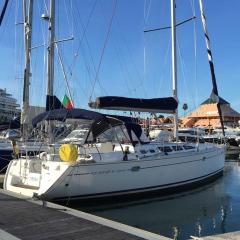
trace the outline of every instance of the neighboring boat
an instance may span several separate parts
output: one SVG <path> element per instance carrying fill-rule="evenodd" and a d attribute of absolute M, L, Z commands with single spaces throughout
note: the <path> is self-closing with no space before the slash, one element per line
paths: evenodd
<path fill-rule="evenodd" d="M 60 200 L 67 199 L 84 199 L 136 194 L 154 191 L 168 192 L 177 191 L 212 180 L 222 175 L 225 161 L 225 150 L 223 146 L 216 146 L 212 144 L 190 143 L 182 143 L 178 141 L 149 141 L 139 125 L 126 119 L 115 116 L 104 115 L 100 113 L 81 109 L 59 109 L 46 112 L 36 118 L 34 124 L 44 120 L 60 119 L 58 120 L 74 119 L 79 121 L 79 128 L 74 139 L 62 145 L 58 153 L 52 143 L 52 151 L 42 153 L 34 157 L 24 157 L 12 160 L 5 174 L 4 189 L 30 197 L 34 196 L 46 199 Z M 135 99 L 112 97 L 99 98 L 91 106 L 109 109 L 131 109 L 138 111 L 171 112 L 177 113 L 177 93 L 175 87 L 173 97 L 160 99 Z M 172 26 L 173 41 L 175 38 L 175 1 L 171 0 Z M 176 87 L 176 59 L 173 57 L 173 80 Z M 176 50 L 175 41 L 173 42 L 172 49 L 175 57 Z M 54 1 L 52 1 L 50 13 L 54 13 Z M 177 123 L 175 129 L 175 138 L 177 138 Z M 50 43 L 54 41 L 53 34 Z M 49 19 L 54 19 L 51 15 Z M 50 27 L 50 32 L 54 29 Z"/>
<path fill-rule="evenodd" d="M 195 128 L 179 128 L 178 133 L 178 139 L 182 142 L 186 142 L 195 143 L 199 142 L 200 143 L 204 143 L 205 141 L 203 138 L 204 134 L 205 136 L 205 131 L 201 129 Z M 150 138 L 154 141 L 158 141 L 158 140 L 163 138 L 166 139 L 173 140 L 173 134 L 171 129 L 167 130 L 165 130 L 158 128 L 155 133 L 159 133 L 153 138 L 152 139 L 151 135 L 150 133 Z"/>
<path fill-rule="evenodd" d="M 240 134 L 238 130 L 239 129 L 235 129 L 227 128 L 225 126 L 225 136 L 223 136 L 222 132 L 218 129 L 213 130 L 211 134 L 205 134 L 205 130 L 198 128 L 180 128 L 178 132 L 178 137 L 180 141 L 185 142 L 197 143 L 198 142 L 202 143 L 207 142 L 213 144 L 221 145 L 225 144 L 226 146 L 226 152 L 227 154 L 231 154 L 240 152 L 240 145 L 239 147 L 240 141 Z M 168 137 L 167 135 L 165 136 L 171 139 L 173 135 L 171 132 L 158 129 L 158 135 L 153 140 L 157 141 L 163 137 L 163 133 L 168 133 Z"/>
<path fill-rule="evenodd" d="M 223 134 L 212 132 L 214 133 L 203 136 L 203 138 L 206 142 L 210 143 L 219 144 L 225 144 L 226 146 L 226 153 L 231 154 L 240 152 L 239 139 L 239 135 L 235 135 L 231 134 L 229 135 L 226 133 L 224 137 Z"/>

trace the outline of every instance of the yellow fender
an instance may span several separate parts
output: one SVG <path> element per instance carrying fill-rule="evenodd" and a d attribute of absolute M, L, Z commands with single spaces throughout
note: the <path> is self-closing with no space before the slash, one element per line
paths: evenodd
<path fill-rule="evenodd" d="M 69 162 L 76 161 L 78 157 L 78 150 L 76 146 L 77 145 L 69 144 L 64 144 L 60 146 L 59 151 L 60 159 L 64 161 Z"/>

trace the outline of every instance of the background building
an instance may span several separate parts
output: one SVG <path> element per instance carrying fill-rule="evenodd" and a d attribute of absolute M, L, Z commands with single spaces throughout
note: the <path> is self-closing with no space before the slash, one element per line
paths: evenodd
<path fill-rule="evenodd" d="M 1 89 L 0 87 L 0 122 L 8 121 L 14 117 L 20 116 L 21 110 L 19 109 L 20 105 L 18 104 L 16 99 L 12 97 L 12 95 L 6 92 L 6 89 Z"/>
<path fill-rule="evenodd" d="M 205 101 L 194 111 L 182 119 L 182 125 L 185 127 L 192 127 L 203 126 L 213 128 L 222 126 L 221 125 L 217 107 L 217 103 L 210 98 Z M 231 108 L 230 103 L 220 97 L 219 99 L 223 117 L 224 125 L 227 126 L 232 126 L 230 127 L 238 126 L 238 122 L 240 119 L 240 113 Z"/>

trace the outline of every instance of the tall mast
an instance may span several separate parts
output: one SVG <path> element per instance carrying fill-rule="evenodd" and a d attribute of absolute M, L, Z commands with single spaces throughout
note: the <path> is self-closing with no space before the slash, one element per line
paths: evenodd
<path fill-rule="evenodd" d="M 47 95 L 52 96 L 53 96 L 54 76 L 54 55 L 55 27 L 55 0 L 50 0 L 50 14 L 48 20 L 48 45 L 47 72 Z M 48 125 L 49 143 L 52 143 L 53 139 L 53 132 L 52 130 L 53 126 L 51 121 L 49 121 Z"/>
<path fill-rule="evenodd" d="M 48 79 L 47 84 L 47 95 L 53 96 L 54 75 L 54 50 L 55 32 L 55 0 L 50 0 L 50 9 L 49 24 L 48 31 L 49 29 L 49 34 L 48 53 L 47 72 Z"/>
<path fill-rule="evenodd" d="M 22 127 L 23 140 L 27 140 L 28 136 L 29 118 L 29 90 L 31 73 L 30 72 L 30 66 L 31 48 L 32 28 L 32 18 L 33 4 L 33 0 L 28 0 L 27 4 L 27 0 L 23 0 L 23 6 L 24 26 L 24 33 L 25 53 L 25 60 L 24 77 L 23 98 L 23 106 L 21 119 Z"/>
<path fill-rule="evenodd" d="M 172 45 L 172 82 L 173 92 L 173 96 L 176 100 L 178 99 L 177 92 L 177 68 L 176 49 L 176 26 L 175 7 L 175 0 L 171 0 L 171 27 Z M 174 115 L 174 136 L 177 142 L 178 138 L 178 111 L 176 108 Z"/>

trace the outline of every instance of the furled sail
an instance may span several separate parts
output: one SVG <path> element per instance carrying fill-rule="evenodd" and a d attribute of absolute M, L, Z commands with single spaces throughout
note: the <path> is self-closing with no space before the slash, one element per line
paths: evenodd
<path fill-rule="evenodd" d="M 106 96 L 104 97 L 98 97 L 95 102 L 91 102 L 89 103 L 89 107 L 97 109 L 119 110 L 126 111 L 148 112 L 169 113 L 173 113 L 177 109 L 178 103 L 176 99 L 172 97 L 160 98 L 146 99 L 136 98 L 132 98 L 113 96 Z"/>
<path fill-rule="evenodd" d="M 5 0 L 3 8 L 1 12 L 0 19 L 0 27 L 1 25 L 5 14 L 9 1 L 9 0 Z"/>
<path fill-rule="evenodd" d="M 202 23 L 204 31 L 205 36 L 205 40 L 207 49 L 209 63 L 210 67 L 212 82 L 213 87 L 212 92 L 210 98 L 215 102 L 217 102 L 217 106 L 221 124 L 223 135 L 225 135 L 224 128 L 223 118 L 222 117 L 221 104 L 219 100 L 218 90 L 216 80 L 215 74 L 213 61 L 212 54 L 210 46 L 210 42 L 207 29 L 206 22 L 206 18 L 204 12 L 202 0 L 199 0 L 199 2 L 201 14 Z"/>

